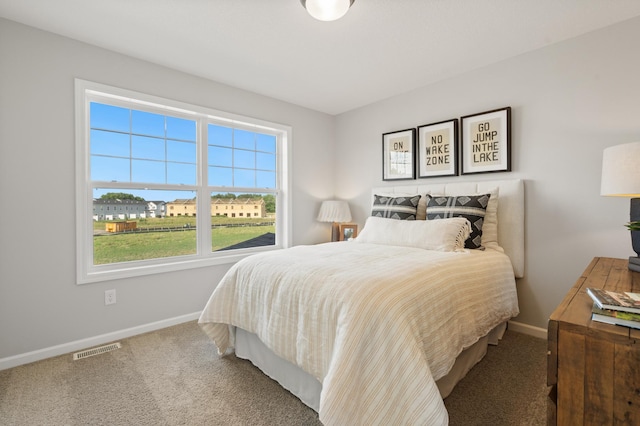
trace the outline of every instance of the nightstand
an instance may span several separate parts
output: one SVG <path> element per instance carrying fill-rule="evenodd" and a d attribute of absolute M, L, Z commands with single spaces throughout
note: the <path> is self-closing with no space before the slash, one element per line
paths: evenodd
<path fill-rule="evenodd" d="M 547 383 L 551 388 L 548 407 L 548 425 L 640 425 L 640 330 L 591 321 L 592 300 L 585 291 L 589 287 L 602 288 L 610 290 L 640 292 L 640 273 L 630 271 L 627 266 L 628 259 L 594 258 L 551 316 L 548 325 L 548 360 Z"/>

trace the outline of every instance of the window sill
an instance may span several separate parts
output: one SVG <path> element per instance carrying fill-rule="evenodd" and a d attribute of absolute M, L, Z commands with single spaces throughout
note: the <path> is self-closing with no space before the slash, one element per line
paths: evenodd
<path fill-rule="evenodd" d="M 174 262 L 168 262 L 167 259 L 160 259 L 162 263 L 156 261 L 142 262 L 133 262 L 129 264 L 105 265 L 94 267 L 92 271 L 88 272 L 78 271 L 77 284 L 81 285 L 105 281 L 123 279 L 191 269 L 222 265 L 231 265 L 251 255 L 264 252 L 282 249 L 281 245 L 248 249 L 246 250 L 235 250 L 231 252 L 213 257 L 202 257 L 188 256 L 176 258 Z"/>

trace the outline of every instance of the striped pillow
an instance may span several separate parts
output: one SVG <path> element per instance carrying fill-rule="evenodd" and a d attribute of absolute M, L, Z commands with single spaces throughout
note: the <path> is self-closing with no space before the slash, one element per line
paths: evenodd
<path fill-rule="evenodd" d="M 395 197 L 379 195 L 374 195 L 374 199 L 372 209 L 371 216 L 403 220 L 415 220 L 419 201 L 421 196 L 419 194 L 412 196 L 397 196 Z"/>
<path fill-rule="evenodd" d="M 479 195 L 445 196 L 435 196 L 427 195 L 427 210 L 426 215 L 428 220 L 440 219 L 456 217 L 464 217 L 471 223 L 471 234 L 465 243 L 465 248 L 474 249 L 482 249 L 482 229 L 487 206 L 490 198 L 490 194 L 481 194 Z"/>

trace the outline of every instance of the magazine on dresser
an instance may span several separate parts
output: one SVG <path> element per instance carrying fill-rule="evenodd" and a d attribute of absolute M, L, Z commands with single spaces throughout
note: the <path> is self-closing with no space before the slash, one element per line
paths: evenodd
<path fill-rule="evenodd" d="M 627 320 L 600 314 L 592 313 L 592 320 L 598 322 L 627 327 L 636 329 L 640 329 L 640 321 Z"/>
<path fill-rule="evenodd" d="M 634 313 L 640 314 L 640 293 L 624 292 L 618 292 L 595 288 L 587 288 L 587 293 L 592 299 L 594 301 L 598 308 L 619 311 Z"/>
<path fill-rule="evenodd" d="M 640 313 L 635 313 L 624 311 L 605 309 L 599 308 L 594 301 L 592 312 L 599 315 L 603 315 L 620 319 L 632 321 L 636 321 L 640 322 Z"/>
<path fill-rule="evenodd" d="M 594 303 L 592 309 L 592 320 L 605 323 L 640 329 L 640 314 L 622 311 L 599 308 L 595 302 Z"/>

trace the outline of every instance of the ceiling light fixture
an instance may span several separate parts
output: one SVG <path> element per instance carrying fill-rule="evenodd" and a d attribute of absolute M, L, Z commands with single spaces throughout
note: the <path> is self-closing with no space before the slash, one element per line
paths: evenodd
<path fill-rule="evenodd" d="M 355 0 L 301 0 L 302 5 L 313 18 L 323 21 L 333 21 L 338 19 L 345 15 Z"/>

